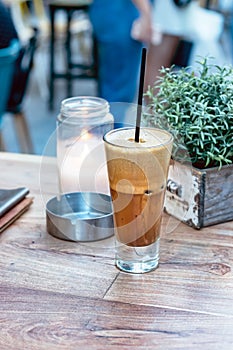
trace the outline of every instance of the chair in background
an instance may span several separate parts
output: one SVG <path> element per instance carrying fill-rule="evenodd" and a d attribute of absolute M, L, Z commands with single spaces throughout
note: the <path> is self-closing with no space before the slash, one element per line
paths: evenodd
<path fill-rule="evenodd" d="M 31 0 L 31 8 L 32 18 L 35 17 L 32 23 L 34 27 L 37 27 L 43 40 L 49 38 L 51 34 L 51 26 L 49 8 L 50 1 L 47 1 L 48 4 L 46 6 L 44 0 Z M 84 57 L 87 57 L 89 53 L 86 41 L 86 34 L 89 34 L 92 28 L 89 18 L 84 10 L 78 10 L 72 17 L 70 25 L 70 31 L 72 35 L 77 36 L 77 39 L 79 42 L 81 53 Z M 66 40 L 67 32 L 67 12 L 61 9 L 61 10 L 57 12 L 54 25 L 56 32 L 61 39 Z M 75 6 L 75 1 L 72 1 L 70 7 L 73 3 Z M 63 3 L 67 3 L 64 0 Z M 79 4 L 77 1 L 77 7 Z M 69 0 L 68 5 L 69 7 Z"/>
<path fill-rule="evenodd" d="M 35 59 L 35 79 L 37 83 L 40 94 L 46 101 L 50 95 L 49 80 L 49 66 L 48 55 L 50 48 L 51 26 L 51 21 L 49 7 L 50 1 L 38 0 L 16 0 L 11 0 L 11 10 L 13 14 L 15 25 L 18 30 L 19 36 L 23 38 L 29 35 L 32 27 L 38 29 L 38 38 L 37 51 Z M 78 48 L 79 56 L 82 61 L 89 62 L 91 54 L 90 38 L 91 34 L 91 23 L 85 11 L 80 10 L 75 12 L 70 22 L 70 33 L 74 39 L 73 42 Z M 56 33 L 56 56 L 59 57 L 59 66 L 67 66 L 67 57 L 64 49 L 67 38 L 67 12 L 61 9 L 55 13 L 56 15 L 54 21 L 54 30 Z M 61 3 L 66 4 L 66 0 Z M 75 5 L 75 1 L 71 2 Z M 79 3 L 77 2 L 77 7 Z"/>
<path fill-rule="evenodd" d="M 6 109 L 6 112 L 11 114 L 13 118 L 13 122 L 20 147 L 21 153 L 33 153 L 33 147 L 30 134 L 25 115 L 23 109 L 22 103 L 26 92 L 31 72 L 33 67 L 34 57 L 37 45 L 37 32 L 35 29 L 34 35 L 28 42 L 28 43 L 21 47 L 16 63 L 14 71 L 14 75 L 12 84 Z"/>
<path fill-rule="evenodd" d="M 0 149 L 4 151 L 4 144 L 2 138 L 1 132 L 3 121 L 3 116 L 6 111 L 10 91 L 13 78 L 13 74 L 16 60 L 18 56 L 20 48 L 19 42 L 17 40 L 13 40 L 11 45 L 10 46 L 6 48 L 0 49 L 0 79 L 1 83 L 0 104 Z"/>
<path fill-rule="evenodd" d="M 49 8 L 51 29 L 50 44 L 50 65 L 49 108 L 53 109 L 54 92 L 55 82 L 56 79 L 65 79 L 67 91 L 65 97 L 69 97 L 73 95 L 72 86 L 73 79 L 94 79 L 97 83 L 97 89 L 98 91 L 97 54 L 97 47 L 88 13 L 91 0 L 77 1 L 53 0 L 48 3 Z M 56 18 L 59 13 L 65 14 L 66 23 L 65 30 L 65 42 L 63 42 L 63 51 L 65 54 L 63 66 L 58 66 L 57 51 L 56 52 L 58 32 L 56 34 Z M 82 54 L 85 50 L 81 49 L 81 38 L 83 39 L 83 43 L 85 43 L 85 35 L 86 37 L 86 54 Z M 78 40 L 77 31 L 75 38 L 73 28 L 75 24 L 79 24 L 77 27 L 80 35 Z M 83 23 L 82 16 L 86 18 Z M 83 24 L 88 23 L 87 27 Z"/>

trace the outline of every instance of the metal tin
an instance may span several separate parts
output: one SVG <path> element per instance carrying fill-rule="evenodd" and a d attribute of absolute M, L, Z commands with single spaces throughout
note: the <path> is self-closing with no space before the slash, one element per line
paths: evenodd
<path fill-rule="evenodd" d="M 74 192 L 72 193 L 67 193 L 60 196 L 54 197 L 47 202 L 46 207 L 46 221 L 48 233 L 58 238 L 73 241 L 82 241 L 84 242 L 100 240 L 110 237 L 114 234 L 113 216 L 110 196 L 103 194 L 92 192 Z"/>

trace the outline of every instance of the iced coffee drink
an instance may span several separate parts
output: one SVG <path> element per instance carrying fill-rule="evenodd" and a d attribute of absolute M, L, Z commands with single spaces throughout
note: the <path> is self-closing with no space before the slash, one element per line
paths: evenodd
<path fill-rule="evenodd" d="M 153 128 L 142 128 L 140 132 L 140 138 L 139 143 L 134 141 L 134 128 L 123 128 L 114 130 L 106 134 L 104 138 L 107 161 L 109 181 L 113 205 L 116 241 L 116 263 L 118 267 L 126 271 L 133 272 L 145 272 L 155 268 L 158 264 L 159 254 L 159 242 L 161 222 L 167 178 L 168 168 L 170 161 L 173 137 L 166 131 Z"/>

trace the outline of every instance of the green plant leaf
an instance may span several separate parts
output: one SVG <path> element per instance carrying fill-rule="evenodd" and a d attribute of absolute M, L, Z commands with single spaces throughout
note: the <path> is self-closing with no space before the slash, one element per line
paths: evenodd
<path fill-rule="evenodd" d="M 213 65 L 209 64 L 210 58 L 205 57 L 198 60 L 199 68 L 196 72 L 190 68 L 183 68 L 178 71 L 174 71 L 174 67 L 166 68 L 163 67 L 160 71 L 161 75 L 152 87 L 149 87 L 146 95 L 150 101 L 149 106 L 153 112 L 152 116 L 144 118 L 146 123 L 168 129 L 176 138 L 173 151 L 175 155 L 181 159 L 185 147 L 190 155 L 193 164 L 204 161 L 205 166 L 221 166 L 233 161 L 233 143 L 232 139 L 233 129 L 233 70 L 231 66 L 223 66 Z M 182 141 L 179 141 L 179 136 Z"/>

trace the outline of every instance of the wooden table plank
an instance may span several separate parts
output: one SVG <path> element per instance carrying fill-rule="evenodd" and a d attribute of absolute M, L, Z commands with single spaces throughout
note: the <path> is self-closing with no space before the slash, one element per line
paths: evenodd
<path fill-rule="evenodd" d="M 85 297 L 68 296 L 59 293 L 35 292 L 25 289 L 15 290 L 14 304 L 12 302 L 10 290 L 6 288 L 2 290 L 0 295 L 4 302 L 1 308 L 1 330 L 0 345 L 2 350 L 7 343 L 8 349 L 28 349 L 32 350 L 41 349 L 137 349 L 196 349 L 219 349 L 216 345 L 221 343 L 221 348 L 231 349 L 232 341 L 232 319 L 225 317 L 201 314 L 197 315 L 193 313 L 146 306 L 140 306 L 129 304 L 96 300 L 90 298 L 88 304 Z"/>
<path fill-rule="evenodd" d="M 25 288 L 34 290 L 55 291 L 62 293 L 74 295 L 102 298 L 109 287 L 116 277 L 117 272 L 113 264 L 112 259 L 87 255 L 83 255 L 66 252 L 41 250 L 30 248 L 21 249 L 18 245 L 7 245 L 2 246 L 0 260 L 0 283 L 2 287 L 6 286 L 10 286 L 14 287 L 15 283 L 20 288 Z"/>

